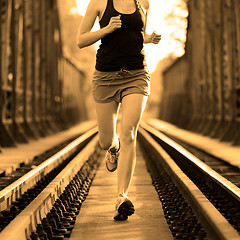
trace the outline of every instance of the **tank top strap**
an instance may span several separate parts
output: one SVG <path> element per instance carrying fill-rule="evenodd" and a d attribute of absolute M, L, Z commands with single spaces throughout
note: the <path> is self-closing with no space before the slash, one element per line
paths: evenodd
<path fill-rule="evenodd" d="M 113 0 L 108 0 L 108 4 L 107 2 L 108 7 L 112 7 L 110 8 L 114 9 Z"/>

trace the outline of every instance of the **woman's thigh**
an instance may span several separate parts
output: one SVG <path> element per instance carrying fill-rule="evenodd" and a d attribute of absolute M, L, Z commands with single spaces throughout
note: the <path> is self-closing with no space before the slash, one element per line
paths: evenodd
<path fill-rule="evenodd" d="M 122 99 L 122 116 L 121 123 L 122 133 L 125 135 L 136 133 L 139 123 L 141 119 L 147 102 L 148 96 L 146 96 L 142 94 L 129 94 Z"/>
<path fill-rule="evenodd" d="M 114 101 L 107 103 L 101 103 L 95 102 L 97 120 L 98 124 L 99 138 L 101 146 L 105 149 L 107 149 L 110 147 L 115 136 L 116 130 L 116 125 L 119 109 L 119 104 Z"/>

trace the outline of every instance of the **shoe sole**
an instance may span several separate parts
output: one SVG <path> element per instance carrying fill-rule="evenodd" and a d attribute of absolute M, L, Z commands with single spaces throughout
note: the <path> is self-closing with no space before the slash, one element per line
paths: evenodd
<path fill-rule="evenodd" d="M 106 167 L 109 172 L 113 172 L 117 169 L 117 165 L 115 168 L 111 169 L 108 168 L 107 161 L 106 163 Z"/>
<path fill-rule="evenodd" d="M 127 200 L 125 201 L 120 205 L 118 209 L 118 213 L 114 218 L 114 220 L 118 220 L 123 221 L 128 219 L 128 216 L 131 216 L 135 211 L 134 206 L 130 200 Z"/>

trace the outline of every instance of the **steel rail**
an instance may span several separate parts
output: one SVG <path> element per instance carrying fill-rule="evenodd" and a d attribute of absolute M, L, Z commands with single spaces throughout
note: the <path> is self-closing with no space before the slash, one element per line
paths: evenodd
<path fill-rule="evenodd" d="M 175 149 L 190 161 L 195 165 L 204 173 L 205 173 L 212 178 L 211 179 L 225 189 L 230 194 L 239 201 L 240 199 L 240 189 L 235 185 L 222 176 L 207 165 L 198 158 L 189 152 L 184 148 L 180 145 L 172 140 L 168 137 L 154 128 L 154 126 L 151 126 L 146 123 L 142 123 L 141 126 L 148 131 L 150 131 L 162 141 L 169 145 L 170 146 Z"/>
<path fill-rule="evenodd" d="M 94 127 L 76 139 L 61 150 L 46 160 L 38 166 L 27 173 L 4 189 L 0 191 L 0 211 L 7 209 L 12 205 L 10 204 L 19 197 L 26 191 L 33 186 L 43 177 L 71 155 L 78 147 L 82 143 L 93 136 L 93 135 L 97 133 L 97 127 Z"/>
<path fill-rule="evenodd" d="M 157 130 L 143 122 L 142 121 L 139 131 L 139 135 L 140 135 L 149 142 L 156 153 L 159 154 L 159 159 L 154 159 L 155 163 L 159 166 L 163 167 L 184 195 L 186 199 L 190 204 L 194 212 L 205 229 L 207 233 L 207 237 L 210 239 L 229 240 L 235 240 L 240 239 L 240 237 L 238 233 L 231 225 L 203 194 L 197 187 L 186 175 L 179 167 L 169 155 L 152 137 L 149 133 L 150 133 L 164 141 L 166 140 L 168 143 L 172 144 L 174 143 L 157 131 Z M 176 146 L 177 150 L 183 151 L 180 146 Z M 186 153 L 186 157 L 188 156 Z"/>
<path fill-rule="evenodd" d="M 84 148 L 56 177 L 27 207 L 13 220 L 6 226 L 0 234 L 0 239 L 15 240 L 17 235 L 19 240 L 24 240 L 29 239 L 31 232 L 36 230 L 36 227 L 47 214 L 50 210 L 58 197 L 63 192 L 65 188 L 81 168 L 85 162 L 89 157 L 95 151 L 98 141 L 98 136 L 95 136 Z M 82 139 L 76 142 L 81 142 L 85 139 L 93 135 L 96 132 L 95 129 L 86 134 L 86 136 L 81 138 Z"/>

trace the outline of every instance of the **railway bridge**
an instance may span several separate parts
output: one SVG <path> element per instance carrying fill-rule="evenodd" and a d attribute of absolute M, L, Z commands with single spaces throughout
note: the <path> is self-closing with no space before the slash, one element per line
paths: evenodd
<path fill-rule="evenodd" d="M 155 117 L 144 117 L 140 125 L 137 146 L 137 163 L 129 195 L 135 206 L 135 214 L 124 222 L 112 220 L 116 195 L 117 174 L 107 172 L 104 161 L 105 151 L 100 148 L 98 141 L 98 132 L 95 119 L 89 113 L 89 107 L 86 100 L 89 96 L 86 86 L 86 80 L 89 73 L 63 51 L 58 0 L 0 0 L 0 7 L 0 201 L 0 240 L 79 239 L 164 239 L 240 239 L 240 66 L 240 0 L 188 0 L 187 5 L 189 13 L 185 54 L 176 60 L 162 72 L 163 91 L 158 106 L 159 111 Z"/>

